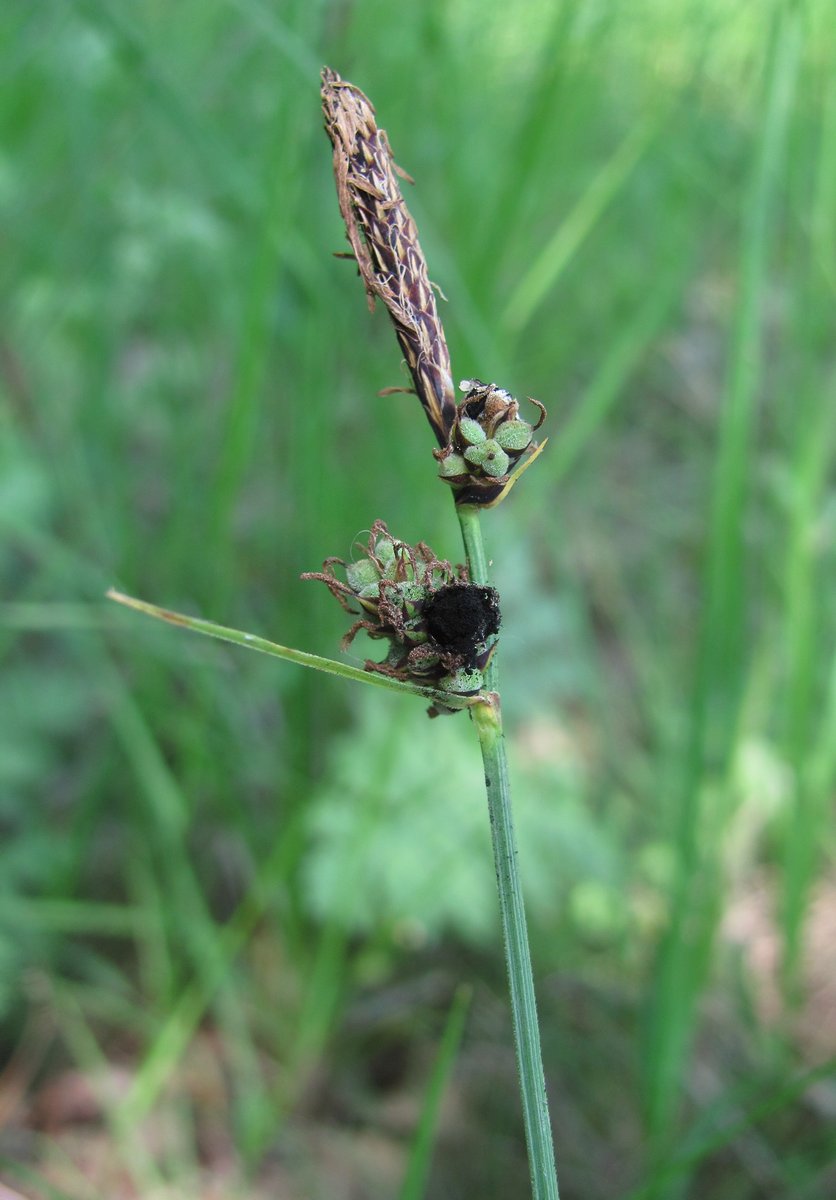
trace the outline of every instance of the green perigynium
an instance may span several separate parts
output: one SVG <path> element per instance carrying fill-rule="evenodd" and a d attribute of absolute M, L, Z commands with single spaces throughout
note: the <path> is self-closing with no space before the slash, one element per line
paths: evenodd
<path fill-rule="evenodd" d="M 366 661 L 366 669 L 463 695 L 476 694 L 484 687 L 484 672 L 495 649 L 500 621 L 498 596 L 494 588 L 468 583 L 466 568 L 439 559 L 425 542 L 414 546 L 393 537 L 383 521 L 375 521 L 362 556 L 350 562 L 337 558 L 326 559 L 322 571 L 306 573 L 303 578 L 322 581 L 348 612 L 358 617 L 342 641 L 345 649 L 360 630 L 390 643 L 383 661 Z"/>
<path fill-rule="evenodd" d="M 439 477 L 453 487 L 457 504 L 489 506 L 499 503 L 519 472 L 517 465 L 523 454 L 537 449 L 532 436 L 545 418 L 545 407 L 536 400 L 530 400 L 541 412 L 534 426 L 520 417 L 518 402 L 510 393 L 493 383 L 487 384 L 474 379 L 461 381 L 460 389 L 466 393 L 465 399 L 458 405 L 448 444 L 434 453 L 439 462 Z"/>

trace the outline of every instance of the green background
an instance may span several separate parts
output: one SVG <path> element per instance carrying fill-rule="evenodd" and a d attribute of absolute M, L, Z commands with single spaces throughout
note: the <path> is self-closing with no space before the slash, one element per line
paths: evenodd
<path fill-rule="evenodd" d="M 404 186 L 436 284 L 456 379 L 477 376 L 547 404 L 549 447 L 506 502 L 483 522 L 503 607 L 502 686 L 563 1197 L 823 1198 L 833 1190 L 833 882 L 836 757 L 836 524 L 833 314 L 836 285 L 836 30 L 831 3 L 638 0 L 634 3 L 329 0 L 11 0 L 2 7 L 0 391 L 0 1043 L 27 1089 L 0 1141 L 9 1181 L 30 1196 L 394 1196 L 524 1196 L 526 1183 L 479 757 L 466 716 L 427 721 L 422 706 L 161 627 L 103 601 L 108 586 L 325 655 L 335 655 L 346 620 L 323 586 L 298 580 L 331 553 L 347 557 L 376 517 L 456 562 L 462 556 L 449 493 L 434 477 L 433 438 L 415 398 L 376 394 L 408 380 L 385 312 L 369 314 L 354 265 L 331 257 L 345 247 L 318 100 L 318 69 L 327 62 L 367 92 L 414 187 Z M 81 1164 L 70 1117 L 44 1117 L 49 1085 L 72 1078 L 93 1089 L 100 1158 Z M 446 1087 L 433 1156 L 414 1133 L 434 1069 Z"/>

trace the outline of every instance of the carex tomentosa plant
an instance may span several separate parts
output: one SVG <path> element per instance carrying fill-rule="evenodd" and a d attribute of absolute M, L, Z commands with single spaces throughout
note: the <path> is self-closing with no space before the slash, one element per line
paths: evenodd
<path fill-rule="evenodd" d="M 496 384 L 468 378 L 459 385 L 463 398 L 457 403 L 448 348 L 416 227 L 404 201 L 397 177 L 410 178 L 395 164 L 386 133 L 377 124 L 374 107 L 361 90 L 327 67 L 322 74 L 322 100 L 326 131 L 332 143 L 337 196 L 351 250 L 372 307 L 381 300 L 390 315 L 413 382 L 413 390 L 420 400 L 439 445 L 428 465 L 452 493 L 464 543 L 466 566 L 455 566 L 440 558 L 422 541 L 413 546 L 395 537 L 380 517 L 373 521 L 367 543 L 350 562 L 330 556 L 319 571 L 306 572 L 304 579 L 321 581 L 354 619 L 343 640 L 344 649 L 361 630 L 386 646 L 383 658 L 367 660 L 363 669 L 272 643 L 258 637 L 163 609 L 111 590 L 111 597 L 149 615 L 333 674 L 427 697 L 431 717 L 467 709 L 477 732 L 483 759 L 532 1190 L 534 1200 L 557 1200 L 558 1193 L 530 959 L 511 810 L 510 788 L 498 690 L 497 651 L 501 618 L 498 593 L 489 583 L 479 514 L 500 502 L 544 447 L 533 439 L 546 414 L 543 405 L 533 399 L 535 423 L 526 420 L 515 397 Z"/>

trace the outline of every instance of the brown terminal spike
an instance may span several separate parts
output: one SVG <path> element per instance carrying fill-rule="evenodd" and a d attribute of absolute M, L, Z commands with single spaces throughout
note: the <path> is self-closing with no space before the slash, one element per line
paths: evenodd
<path fill-rule="evenodd" d="M 344 80 L 334 71 L 326 67 L 322 73 L 322 100 L 326 130 L 333 146 L 333 163 L 338 199 L 349 241 L 365 285 L 371 309 L 378 297 L 388 310 L 418 394 L 440 447 L 447 446 L 457 410 L 448 349 L 415 224 L 403 199 L 396 174 L 410 178 L 395 164 L 385 131 L 377 127 L 373 105 L 359 88 Z"/>

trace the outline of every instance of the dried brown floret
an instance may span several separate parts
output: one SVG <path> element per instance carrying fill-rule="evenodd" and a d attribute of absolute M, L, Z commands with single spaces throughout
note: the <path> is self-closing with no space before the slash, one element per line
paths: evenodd
<path fill-rule="evenodd" d="M 441 447 L 447 444 L 456 412 L 455 392 L 451 372 L 449 353 L 416 227 L 404 201 L 396 175 L 410 179 L 395 163 L 386 133 L 377 126 L 374 107 L 361 90 L 327 67 L 322 73 L 322 100 L 326 130 L 333 146 L 333 164 L 339 204 L 350 243 L 367 292 L 371 309 L 377 297 L 385 304 L 393 323 L 418 395 Z"/>

